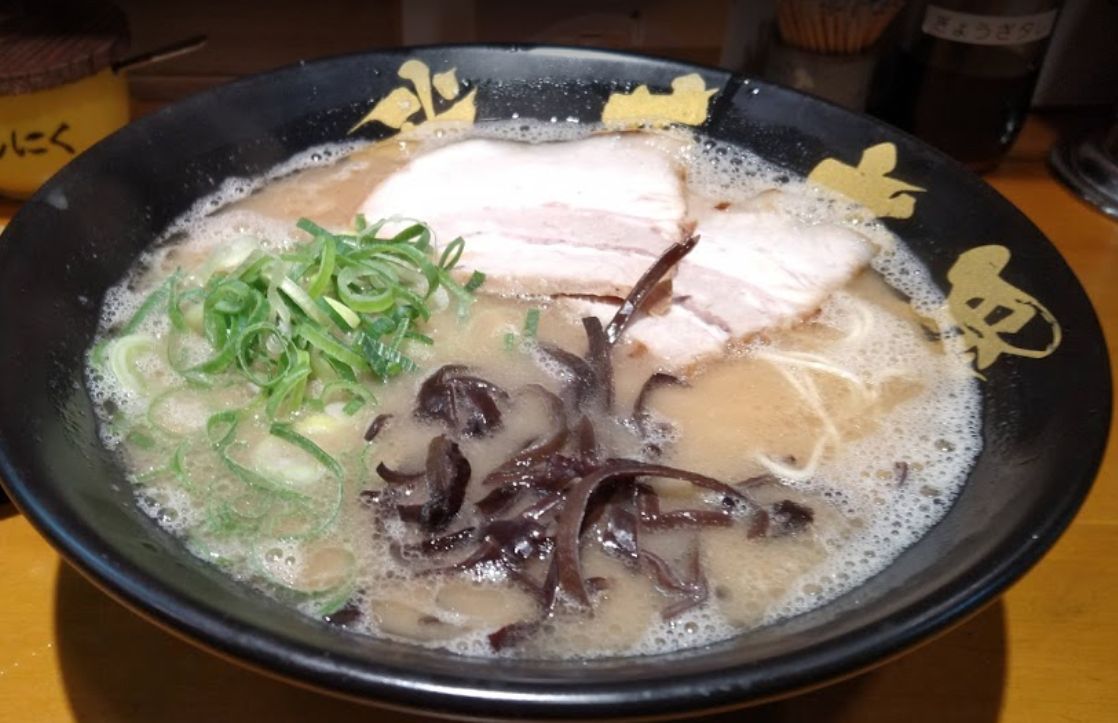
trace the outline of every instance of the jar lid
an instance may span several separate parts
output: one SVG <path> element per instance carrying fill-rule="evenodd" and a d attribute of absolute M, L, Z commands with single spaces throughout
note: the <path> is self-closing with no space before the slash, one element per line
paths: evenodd
<path fill-rule="evenodd" d="M 0 95 L 13 95 L 43 90 L 85 78 L 107 68 L 127 50 L 129 38 L 127 18 L 121 10 L 111 3 L 100 0 L 24 0 L 0 11 Z"/>

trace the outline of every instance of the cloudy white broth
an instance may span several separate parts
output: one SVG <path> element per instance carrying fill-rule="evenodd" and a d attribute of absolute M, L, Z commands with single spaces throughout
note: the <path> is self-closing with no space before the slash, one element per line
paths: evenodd
<path fill-rule="evenodd" d="M 688 135 L 557 132 L 548 127 L 480 126 L 469 133 L 314 149 L 260 179 L 231 181 L 174 225 L 106 296 L 87 375 L 104 442 L 122 456 L 140 507 L 198 556 L 258 590 L 340 629 L 468 654 L 557 658 L 658 653 L 710 643 L 821 605 L 880 571 L 945 513 L 980 449 L 978 389 L 963 356 L 924 329 L 932 318 L 944 324 L 943 298 L 916 257 L 863 210 L 837 201 L 741 149 Z"/>

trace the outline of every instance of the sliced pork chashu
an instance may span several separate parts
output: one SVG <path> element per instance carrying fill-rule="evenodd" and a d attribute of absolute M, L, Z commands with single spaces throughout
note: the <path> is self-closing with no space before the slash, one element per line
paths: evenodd
<path fill-rule="evenodd" d="M 467 242 L 459 267 L 486 271 L 487 290 L 499 293 L 572 293 L 623 297 L 644 269 L 671 244 L 682 240 L 689 231 L 682 171 L 665 146 L 673 141 L 639 134 L 610 134 L 570 142 L 534 144 L 488 139 L 470 139 L 438 148 L 419 156 L 374 189 L 361 208 L 367 219 L 401 216 L 425 220 L 444 243 L 460 235 Z"/>
<path fill-rule="evenodd" d="M 673 286 L 674 301 L 705 321 L 722 329 L 735 340 L 744 340 L 766 329 L 786 327 L 817 310 L 830 293 L 841 287 L 870 262 L 878 248 L 859 233 L 833 224 L 809 225 L 782 211 L 720 211 L 706 216 L 700 221 L 697 232 L 701 240 L 679 267 Z"/>

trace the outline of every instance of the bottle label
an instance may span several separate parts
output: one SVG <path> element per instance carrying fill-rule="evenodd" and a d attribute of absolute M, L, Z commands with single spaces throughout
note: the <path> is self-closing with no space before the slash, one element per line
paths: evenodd
<path fill-rule="evenodd" d="M 1027 15 L 1007 16 L 995 16 L 966 13 L 928 5 L 922 25 L 923 32 L 934 37 L 973 45 L 1013 45 L 1026 44 L 1046 38 L 1051 34 L 1057 15 L 1057 10 Z"/>

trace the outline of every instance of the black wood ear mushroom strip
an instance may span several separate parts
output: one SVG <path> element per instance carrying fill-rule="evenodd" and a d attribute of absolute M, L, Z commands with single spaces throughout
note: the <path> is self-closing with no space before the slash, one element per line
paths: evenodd
<path fill-rule="evenodd" d="M 417 482 L 424 477 L 425 472 L 401 472 L 390 468 L 382 462 L 377 465 L 376 470 L 377 474 L 386 482 L 392 485 L 403 485 Z"/>
<path fill-rule="evenodd" d="M 395 415 L 389 414 L 379 414 L 372 422 L 364 434 L 364 439 L 367 443 L 373 441 L 380 432 L 393 417 Z"/>
<path fill-rule="evenodd" d="M 466 366 L 451 364 L 442 367 L 424 381 L 420 388 L 414 415 L 421 420 L 441 422 L 458 437 L 483 437 L 491 435 L 502 427 L 502 415 L 499 402 L 508 402 L 508 394 L 495 384 L 468 373 Z"/>
<path fill-rule="evenodd" d="M 609 345 L 617 343 L 626 329 L 658 283 L 692 250 L 699 240 L 699 235 L 693 235 L 684 241 L 673 244 L 645 271 L 604 330 Z"/>
<path fill-rule="evenodd" d="M 457 444 L 444 435 L 439 435 L 432 440 L 428 447 L 425 477 L 428 499 L 422 505 L 398 505 L 397 509 L 401 519 L 406 522 L 418 523 L 424 529 L 433 531 L 442 529 L 452 520 L 462 506 L 471 473 L 470 464 L 461 452 Z"/>
<path fill-rule="evenodd" d="M 569 379 L 565 385 L 563 392 L 568 403 L 576 410 L 584 410 L 591 409 L 595 399 L 600 397 L 597 387 L 597 376 L 587 361 L 575 354 L 559 347 L 542 343 L 538 345 L 539 352 L 563 368 Z"/>
<path fill-rule="evenodd" d="M 613 373 L 611 354 L 611 345 L 598 318 L 592 316 L 583 318 L 582 322 L 588 341 L 588 348 L 586 362 L 594 376 L 595 388 L 600 402 L 607 413 L 612 411 L 614 394 Z"/>

